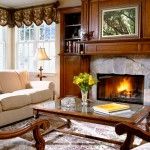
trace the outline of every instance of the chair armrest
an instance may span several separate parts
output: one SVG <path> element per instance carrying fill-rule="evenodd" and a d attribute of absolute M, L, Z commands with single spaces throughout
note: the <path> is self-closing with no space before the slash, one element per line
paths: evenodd
<path fill-rule="evenodd" d="M 55 86 L 54 82 L 50 81 L 30 81 L 30 88 L 40 88 L 45 89 L 43 88 L 48 88 L 54 91 L 55 87 Z"/>
<path fill-rule="evenodd" d="M 49 121 L 46 119 L 38 119 L 30 123 L 28 123 L 25 125 L 17 129 L 10 131 L 0 131 L 0 140 L 13 138 L 16 137 L 20 136 L 32 130 L 33 130 L 33 134 L 35 141 L 36 141 L 35 146 L 37 150 L 44 150 L 45 146 L 45 142 L 41 134 L 40 133 L 40 128 L 44 129 L 44 130 L 48 128 L 49 126 Z"/>
<path fill-rule="evenodd" d="M 125 134 L 126 133 L 132 135 L 138 136 L 140 138 L 146 141 L 150 142 L 150 133 L 146 131 L 145 131 L 142 129 L 136 126 L 130 124 L 122 123 L 121 124 L 117 124 L 115 128 L 116 133 L 119 135 Z"/>

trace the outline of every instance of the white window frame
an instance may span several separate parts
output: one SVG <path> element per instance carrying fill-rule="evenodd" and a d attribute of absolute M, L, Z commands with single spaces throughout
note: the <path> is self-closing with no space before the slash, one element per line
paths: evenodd
<path fill-rule="evenodd" d="M 29 68 L 30 64 L 28 61 L 28 66 L 27 68 L 21 68 L 23 67 L 19 68 L 18 65 L 19 58 L 18 60 L 18 54 L 19 44 L 24 43 L 25 45 L 25 43 L 29 45 L 29 43 L 33 43 L 33 48 L 35 51 L 35 55 L 37 52 L 38 48 L 43 47 L 41 48 L 45 48 L 44 45 L 44 43 L 48 43 L 49 47 L 47 51 L 47 48 L 46 51 L 51 60 L 50 61 L 46 63 L 45 61 L 44 64 L 43 68 L 44 68 L 43 72 L 46 73 L 56 73 L 56 58 L 55 60 L 56 53 L 55 40 L 56 42 L 56 25 L 54 22 L 55 26 L 54 24 L 55 30 L 55 37 L 54 39 L 44 40 L 40 40 L 39 35 L 40 30 L 40 26 L 36 26 L 35 28 L 36 32 L 35 36 L 35 40 L 25 40 L 25 38 L 23 41 L 19 41 L 18 39 L 19 37 L 19 33 L 18 35 L 19 30 L 17 29 L 20 29 L 16 27 L 16 39 L 15 37 L 16 41 L 16 61 L 15 65 L 16 67 L 14 68 L 19 69 L 24 69 L 28 70 L 27 69 L 31 72 L 38 72 L 39 66 L 39 64 L 36 64 L 36 67 L 32 67 L 34 68 L 34 70 L 30 70 Z M 49 48 L 52 46 L 51 42 L 55 42 L 53 44 L 54 49 L 53 53 L 52 50 Z M 50 68 L 46 70 L 45 66 L 47 65 L 47 68 Z M 28 57 L 29 55 L 29 48 L 28 50 Z M 50 56 L 49 53 L 52 53 Z M 25 35 L 25 32 L 24 30 L 24 34 Z M 29 61 L 30 59 L 27 60 Z M 24 36 L 24 38 L 26 37 Z M 36 59 L 35 57 L 34 59 Z M 29 33 L 30 35 L 30 32 Z M 29 37 L 30 39 L 30 36 Z"/>

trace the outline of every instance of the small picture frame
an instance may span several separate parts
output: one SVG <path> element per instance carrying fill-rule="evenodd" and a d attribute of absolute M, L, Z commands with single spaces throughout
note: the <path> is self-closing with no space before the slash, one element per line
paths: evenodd
<path fill-rule="evenodd" d="M 105 38 L 109 39 L 116 38 L 138 38 L 139 36 L 139 7 L 137 4 L 136 6 L 132 6 L 120 8 L 104 9 L 101 10 L 101 15 L 100 22 L 101 20 L 100 32 L 101 30 L 100 38 Z"/>

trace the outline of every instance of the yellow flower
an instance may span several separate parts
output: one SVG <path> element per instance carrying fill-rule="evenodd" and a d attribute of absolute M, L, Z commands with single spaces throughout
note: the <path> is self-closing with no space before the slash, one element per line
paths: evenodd
<path fill-rule="evenodd" d="M 90 85 L 94 85 L 95 83 L 95 81 L 93 77 L 91 76 L 93 75 L 89 75 L 89 79 L 88 84 Z"/>
<path fill-rule="evenodd" d="M 91 87 L 95 84 L 96 84 L 96 79 L 91 75 L 87 73 L 81 73 L 77 76 L 74 76 L 73 81 L 73 83 L 79 86 L 82 91 L 86 91 L 90 90 Z"/>
<path fill-rule="evenodd" d="M 76 78 L 75 83 L 78 85 L 83 82 L 83 79 L 79 78 Z"/>

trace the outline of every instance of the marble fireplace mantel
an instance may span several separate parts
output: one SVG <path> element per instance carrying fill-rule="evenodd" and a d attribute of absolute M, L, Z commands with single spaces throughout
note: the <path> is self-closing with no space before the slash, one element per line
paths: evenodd
<path fill-rule="evenodd" d="M 144 83 L 144 105 L 150 105 L 150 57 L 144 56 L 137 56 L 119 57 L 109 57 L 109 58 L 97 56 L 92 56 L 91 59 L 90 67 L 92 74 L 96 76 L 97 73 L 108 73 L 125 74 L 139 75 L 143 75 L 145 76 Z M 95 99 L 96 99 L 96 86 L 93 86 L 92 90 L 90 94 L 90 98 Z"/>

